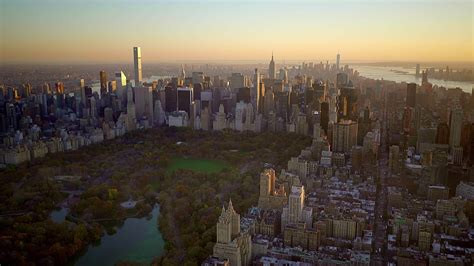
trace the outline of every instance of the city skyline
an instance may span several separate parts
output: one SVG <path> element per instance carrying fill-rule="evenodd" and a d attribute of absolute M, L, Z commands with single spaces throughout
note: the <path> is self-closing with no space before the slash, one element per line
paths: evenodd
<path fill-rule="evenodd" d="M 313 59 L 335 61 L 334 54 L 341 53 L 341 63 L 352 61 L 367 61 L 472 62 L 472 2 L 459 0 L 454 5 L 440 1 L 418 1 L 414 3 L 403 1 L 384 2 L 380 1 L 298 1 L 294 2 L 280 1 L 259 1 L 255 4 L 248 1 L 176 1 L 141 1 L 136 3 L 129 1 L 80 1 L 42 1 L 40 5 L 34 1 L 1 1 L 1 62 L 9 63 L 112 63 L 129 61 L 129 47 L 140 46 L 146 53 L 147 63 L 170 61 L 236 61 L 267 60 L 273 50 L 276 62 Z M 118 23 L 126 20 L 126 24 Z"/>
<path fill-rule="evenodd" d="M 474 121 L 473 0 L 134 0 L 0 0 L 0 184 L 0 265 L 184 265 L 223 266 L 278 265 L 356 265 L 360 266 L 417 265 L 474 265 Z"/>

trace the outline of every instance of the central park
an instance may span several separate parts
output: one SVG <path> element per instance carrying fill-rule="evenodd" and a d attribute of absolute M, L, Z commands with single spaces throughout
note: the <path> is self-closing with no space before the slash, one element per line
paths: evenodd
<path fill-rule="evenodd" d="M 237 211 L 242 213 L 257 203 L 259 186 L 259 174 L 266 164 L 271 165 L 278 171 L 285 167 L 289 159 L 311 143 L 311 138 L 293 134 L 259 134 L 247 132 L 239 133 L 230 131 L 218 132 L 195 131 L 181 128 L 156 128 L 129 133 L 123 137 L 70 152 L 52 154 L 43 159 L 4 170 L 0 173 L 2 183 L 0 189 L 0 252 L 13 251 L 5 255 L 15 264 L 34 262 L 38 264 L 65 264 L 73 262 L 79 265 L 90 264 L 87 253 L 98 252 L 100 248 L 113 250 L 114 241 L 118 247 L 121 241 L 130 242 L 128 250 L 113 251 L 121 254 L 104 254 L 115 259 L 103 261 L 107 263 L 128 265 L 138 263 L 161 265 L 198 265 L 211 253 L 216 237 L 216 222 L 223 204 L 231 198 Z M 63 220 L 53 221 L 50 214 L 60 209 L 65 212 Z M 148 243 L 144 248 L 132 243 L 135 236 L 137 243 Z"/>

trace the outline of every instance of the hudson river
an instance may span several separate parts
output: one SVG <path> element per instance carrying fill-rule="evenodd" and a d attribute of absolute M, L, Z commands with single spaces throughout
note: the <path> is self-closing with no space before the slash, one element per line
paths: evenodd
<path fill-rule="evenodd" d="M 358 71 L 361 76 L 373 79 L 381 79 L 398 82 L 405 82 L 409 83 L 413 82 L 421 85 L 421 77 L 415 77 L 415 68 L 391 67 L 374 66 L 354 65 L 349 66 Z M 474 85 L 472 82 L 450 81 L 435 79 L 428 77 L 428 81 L 434 85 L 441 86 L 448 88 L 454 88 L 459 87 L 464 91 L 470 93 Z M 409 73 L 402 73 L 407 72 Z"/>

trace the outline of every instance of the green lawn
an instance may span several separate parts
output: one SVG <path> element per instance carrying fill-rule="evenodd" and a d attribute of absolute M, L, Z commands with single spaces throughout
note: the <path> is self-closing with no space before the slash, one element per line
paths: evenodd
<path fill-rule="evenodd" d="M 214 160 L 198 159 L 176 158 L 171 161 L 171 162 L 166 171 L 167 174 L 173 173 L 175 171 L 181 169 L 192 170 L 192 171 L 208 173 L 219 172 L 228 167 L 230 165 L 223 161 Z"/>

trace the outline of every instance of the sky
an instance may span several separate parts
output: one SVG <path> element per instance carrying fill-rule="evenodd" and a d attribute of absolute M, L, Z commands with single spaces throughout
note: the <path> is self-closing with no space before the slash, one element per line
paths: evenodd
<path fill-rule="evenodd" d="M 312 0 L 276 1 L 252 0 L 231 1 L 135 0 L 0 0 L 0 63 L 102 63 L 127 62 L 132 60 L 132 46 L 142 46 L 142 62 L 228 60 L 268 60 L 273 52 L 277 62 L 293 60 L 335 60 L 336 54 L 340 52 L 342 61 L 373 61 L 460 62 L 473 61 L 474 11 L 473 0 L 395 0 L 391 1 L 373 0 L 358 1 L 354 0 Z"/>

